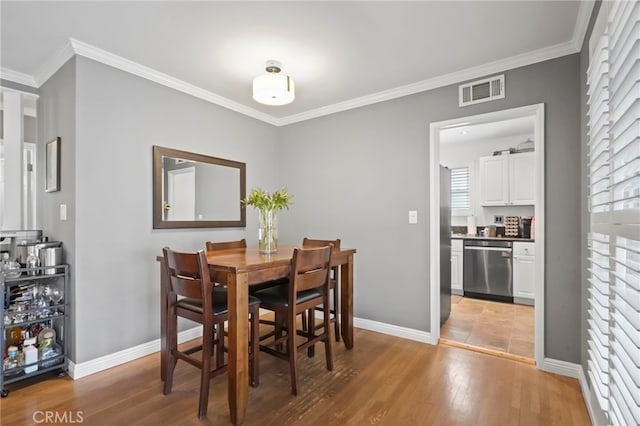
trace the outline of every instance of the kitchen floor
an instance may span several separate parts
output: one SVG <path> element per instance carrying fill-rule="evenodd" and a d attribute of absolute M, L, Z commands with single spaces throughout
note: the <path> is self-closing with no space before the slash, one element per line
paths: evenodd
<path fill-rule="evenodd" d="M 451 315 L 441 328 L 441 338 L 466 345 L 487 349 L 534 360 L 534 307 L 525 305 L 504 303 L 475 299 L 456 295 L 452 295 L 451 301 L 452 305 Z"/>

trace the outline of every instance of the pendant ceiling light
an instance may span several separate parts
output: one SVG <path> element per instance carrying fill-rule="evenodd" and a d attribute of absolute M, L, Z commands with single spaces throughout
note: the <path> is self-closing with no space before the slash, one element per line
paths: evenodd
<path fill-rule="evenodd" d="M 266 68 L 267 74 L 260 75 L 253 80 L 253 99 L 258 102 L 263 104 L 275 106 L 285 105 L 291 103 L 295 97 L 295 91 L 294 82 L 292 78 L 286 75 L 280 74 L 281 69 L 281 65 L 278 61 L 272 60 L 266 61 Z"/>

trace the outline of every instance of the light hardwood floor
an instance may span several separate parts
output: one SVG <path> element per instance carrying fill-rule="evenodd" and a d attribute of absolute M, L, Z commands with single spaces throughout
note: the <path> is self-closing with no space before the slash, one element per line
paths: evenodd
<path fill-rule="evenodd" d="M 335 346 L 334 372 L 326 371 L 322 348 L 312 360 L 304 356 L 299 360 L 300 396 L 290 395 L 289 372 L 287 363 L 261 353 L 261 385 L 250 389 L 246 425 L 491 425 L 586 425 L 590 422 L 577 380 L 539 371 L 530 365 L 444 345 L 434 346 L 355 328 L 355 348 L 348 352 L 341 343 Z M 225 375 L 212 379 L 208 420 L 197 420 L 199 377 L 197 368 L 178 361 L 172 395 L 163 395 L 159 372 L 159 354 L 154 354 L 73 382 L 70 378 L 54 378 L 17 389 L 0 402 L 2 426 L 34 424 L 33 416 L 35 412 L 80 413 L 85 425 L 229 425 Z"/>
<path fill-rule="evenodd" d="M 449 342 L 458 342 L 463 344 L 509 354 L 533 363 L 534 355 L 534 307 L 525 305 L 504 303 L 452 295 L 452 308 L 450 317 L 441 328 L 441 338 Z"/>

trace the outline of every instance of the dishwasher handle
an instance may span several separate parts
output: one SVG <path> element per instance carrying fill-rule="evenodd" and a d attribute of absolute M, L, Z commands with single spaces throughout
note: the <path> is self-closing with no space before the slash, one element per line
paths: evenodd
<path fill-rule="evenodd" d="M 487 251 L 511 252 L 512 252 L 512 248 L 504 247 L 496 247 L 476 246 L 465 246 L 464 249 L 465 250 Z"/>

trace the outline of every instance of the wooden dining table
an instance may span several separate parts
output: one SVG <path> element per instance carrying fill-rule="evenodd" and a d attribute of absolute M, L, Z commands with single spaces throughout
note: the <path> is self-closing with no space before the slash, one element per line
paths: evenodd
<path fill-rule="evenodd" d="M 214 278 L 218 277 L 220 282 L 226 282 L 228 297 L 228 398 L 231 422 L 236 425 L 243 424 L 247 410 L 249 378 L 248 357 L 249 351 L 248 292 L 249 286 L 288 276 L 295 246 L 291 245 L 281 245 L 275 253 L 263 254 L 256 248 L 232 249 L 206 253 L 210 272 Z M 356 249 L 333 249 L 332 254 L 331 266 L 338 266 L 340 270 L 340 334 L 347 349 L 353 349 L 353 259 Z M 167 349 L 167 310 L 168 302 L 167 287 L 168 283 L 163 256 L 157 258 L 161 265 L 161 377 L 164 382 L 166 369 Z"/>

